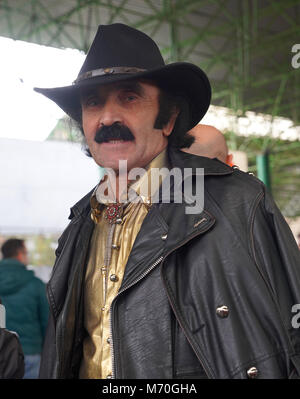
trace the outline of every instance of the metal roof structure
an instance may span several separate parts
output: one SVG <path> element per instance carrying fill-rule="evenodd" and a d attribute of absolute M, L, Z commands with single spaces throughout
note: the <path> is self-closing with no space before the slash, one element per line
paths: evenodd
<path fill-rule="evenodd" d="M 300 124 L 300 72 L 292 66 L 292 46 L 300 41 L 300 0 L 135 0 L 1 0 L 0 5 L 0 35 L 16 39 L 43 44 L 47 46 L 76 48 L 86 52 L 93 38 L 99 24 L 122 22 L 137 28 L 148 34 L 158 43 L 166 62 L 179 61 L 187 61 L 199 65 L 208 75 L 212 83 L 213 91 L 213 104 L 225 106 L 235 110 L 240 114 L 248 110 L 291 118 L 296 124 Z"/>
<path fill-rule="evenodd" d="M 231 108 L 238 117 L 249 111 L 290 118 L 296 125 L 300 124 L 300 0 L 96 0 L 0 0 L 0 35 L 12 38 L 60 48 L 75 48 L 87 52 L 99 24 L 106 24 L 121 22 L 137 28 L 150 35 L 159 46 L 166 62 L 185 61 L 195 63 L 206 72 L 211 82 L 213 90 L 212 104 Z M 300 152 L 300 141 L 292 144 L 293 157 L 296 173 L 299 178 Z M 300 214 L 300 199 L 298 186 L 289 195 L 287 201 L 296 201 L 296 214 Z M 279 169 L 281 160 L 286 156 L 282 153 L 276 159 L 276 164 Z M 277 186 L 277 196 L 286 189 L 282 186 Z M 269 140 L 263 140 L 264 151 L 269 144 Z M 290 150 L 289 144 L 285 143 L 286 149 Z"/>

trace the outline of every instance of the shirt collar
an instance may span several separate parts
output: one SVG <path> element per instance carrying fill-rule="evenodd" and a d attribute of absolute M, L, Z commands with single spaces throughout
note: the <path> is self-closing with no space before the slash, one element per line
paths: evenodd
<path fill-rule="evenodd" d="M 169 171 L 169 165 L 167 148 L 166 148 L 148 163 L 149 164 L 144 168 L 144 173 L 136 178 L 137 179 L 129 183 L 127 187 L 127 194 L 128 202 L 142 202 L 146 204 L 151 204 L 151 193 L 155 194 L 159 187 L 163 178 L 159 179 L 151 179 L 151 171 L 160 169 L 165 168 Z M 95 189 L 92 196 L 96 199 L 98 203 L 103 204 L 108 204 L 107 197 L 103 195 L 103 186 L 107 178 L 107 174 Z M 95 203 L 94 199 L 91 204 Z"/>
<path fill-rule="evenodd" d="M 151 179 L 151 173 L 153 173 L 154 169 L 159 170 L 166 167 L 166 170 L 169 170 L 169 165 L 167 149 L 165 148 L 162 152 L 155 157 L 145 168 L 145 173 L 141 176 L 135 181 L 130 184 L 128 196 L 131 201 L 131 195 L 140 197 L 143 202 L 148 204 L 151 203 L 151 198 L 158 190 L 162 180 L 162 177 L 160 180 L 156 179 Z"/>

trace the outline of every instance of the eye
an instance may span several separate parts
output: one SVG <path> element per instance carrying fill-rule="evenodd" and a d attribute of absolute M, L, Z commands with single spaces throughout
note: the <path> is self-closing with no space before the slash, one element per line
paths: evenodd
<path fill-rule="evenodd" d="M 130 92 L 126 92 L 124 93 L 123 93 L 121 97 L 122 101 L 129 103 L 134 102 L 138 97 L 136 93 Z"/>
<path fill-rule="evenodd" d="M 92 98 L 88 98 L 85 102 L 85 105 L 89 107 L 91 107 L 95 106 L 99 104 L 99 100 L 95 97 L 90 97 Z"/>
<path fill-rule="evenodd" d="M 128 95 L 127 98 L 128 101 L 132 101 L 136 99 L 137 97 L 134 95 Z"/>
<path fill-rule="evenodd" d="M 83 96 L 81 99 L 81 103 L 82 107 L 86 108 L 98 106 L 100 101 L 97 95 L 91 93 L 90 95 Z"/>

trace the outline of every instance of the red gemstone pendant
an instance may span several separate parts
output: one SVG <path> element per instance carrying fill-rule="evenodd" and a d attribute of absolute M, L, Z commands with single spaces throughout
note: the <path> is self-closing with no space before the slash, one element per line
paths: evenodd
<path fill-rule="evenodd" d="M 122 217 L 123 209 L 122 205 L 118 203 L 114 203 L 106 206 L 105 211 L 105 219 L 111 224 L 115 223 L 117 219 L 121 218 Z"/>

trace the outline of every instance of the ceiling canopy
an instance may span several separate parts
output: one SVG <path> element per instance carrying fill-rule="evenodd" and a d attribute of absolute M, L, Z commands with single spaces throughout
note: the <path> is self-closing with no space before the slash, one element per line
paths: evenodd
<path fill-rule="evenodd" d="M 300 69 L 293 67 L 292 58 L 298 55 L 292 52 L 293 45 L 300 43 L 300 4 L 298 0 L 159 0 L 3 0 L 0 3 L 0 35 L 12 38 L 60 48 L 69 47 L 87 51 L 99 24 L 122 22 L 137 28 L 150 35 L 158 44 L 167 63 L 175 61 L 188 61 L 198 65 L 205 70 L 211 81 L 213 89 L 213 104 L 232 108 L 239 116 L 248 110 L 291 118 L 298 125 L 300 121 Z"/>

